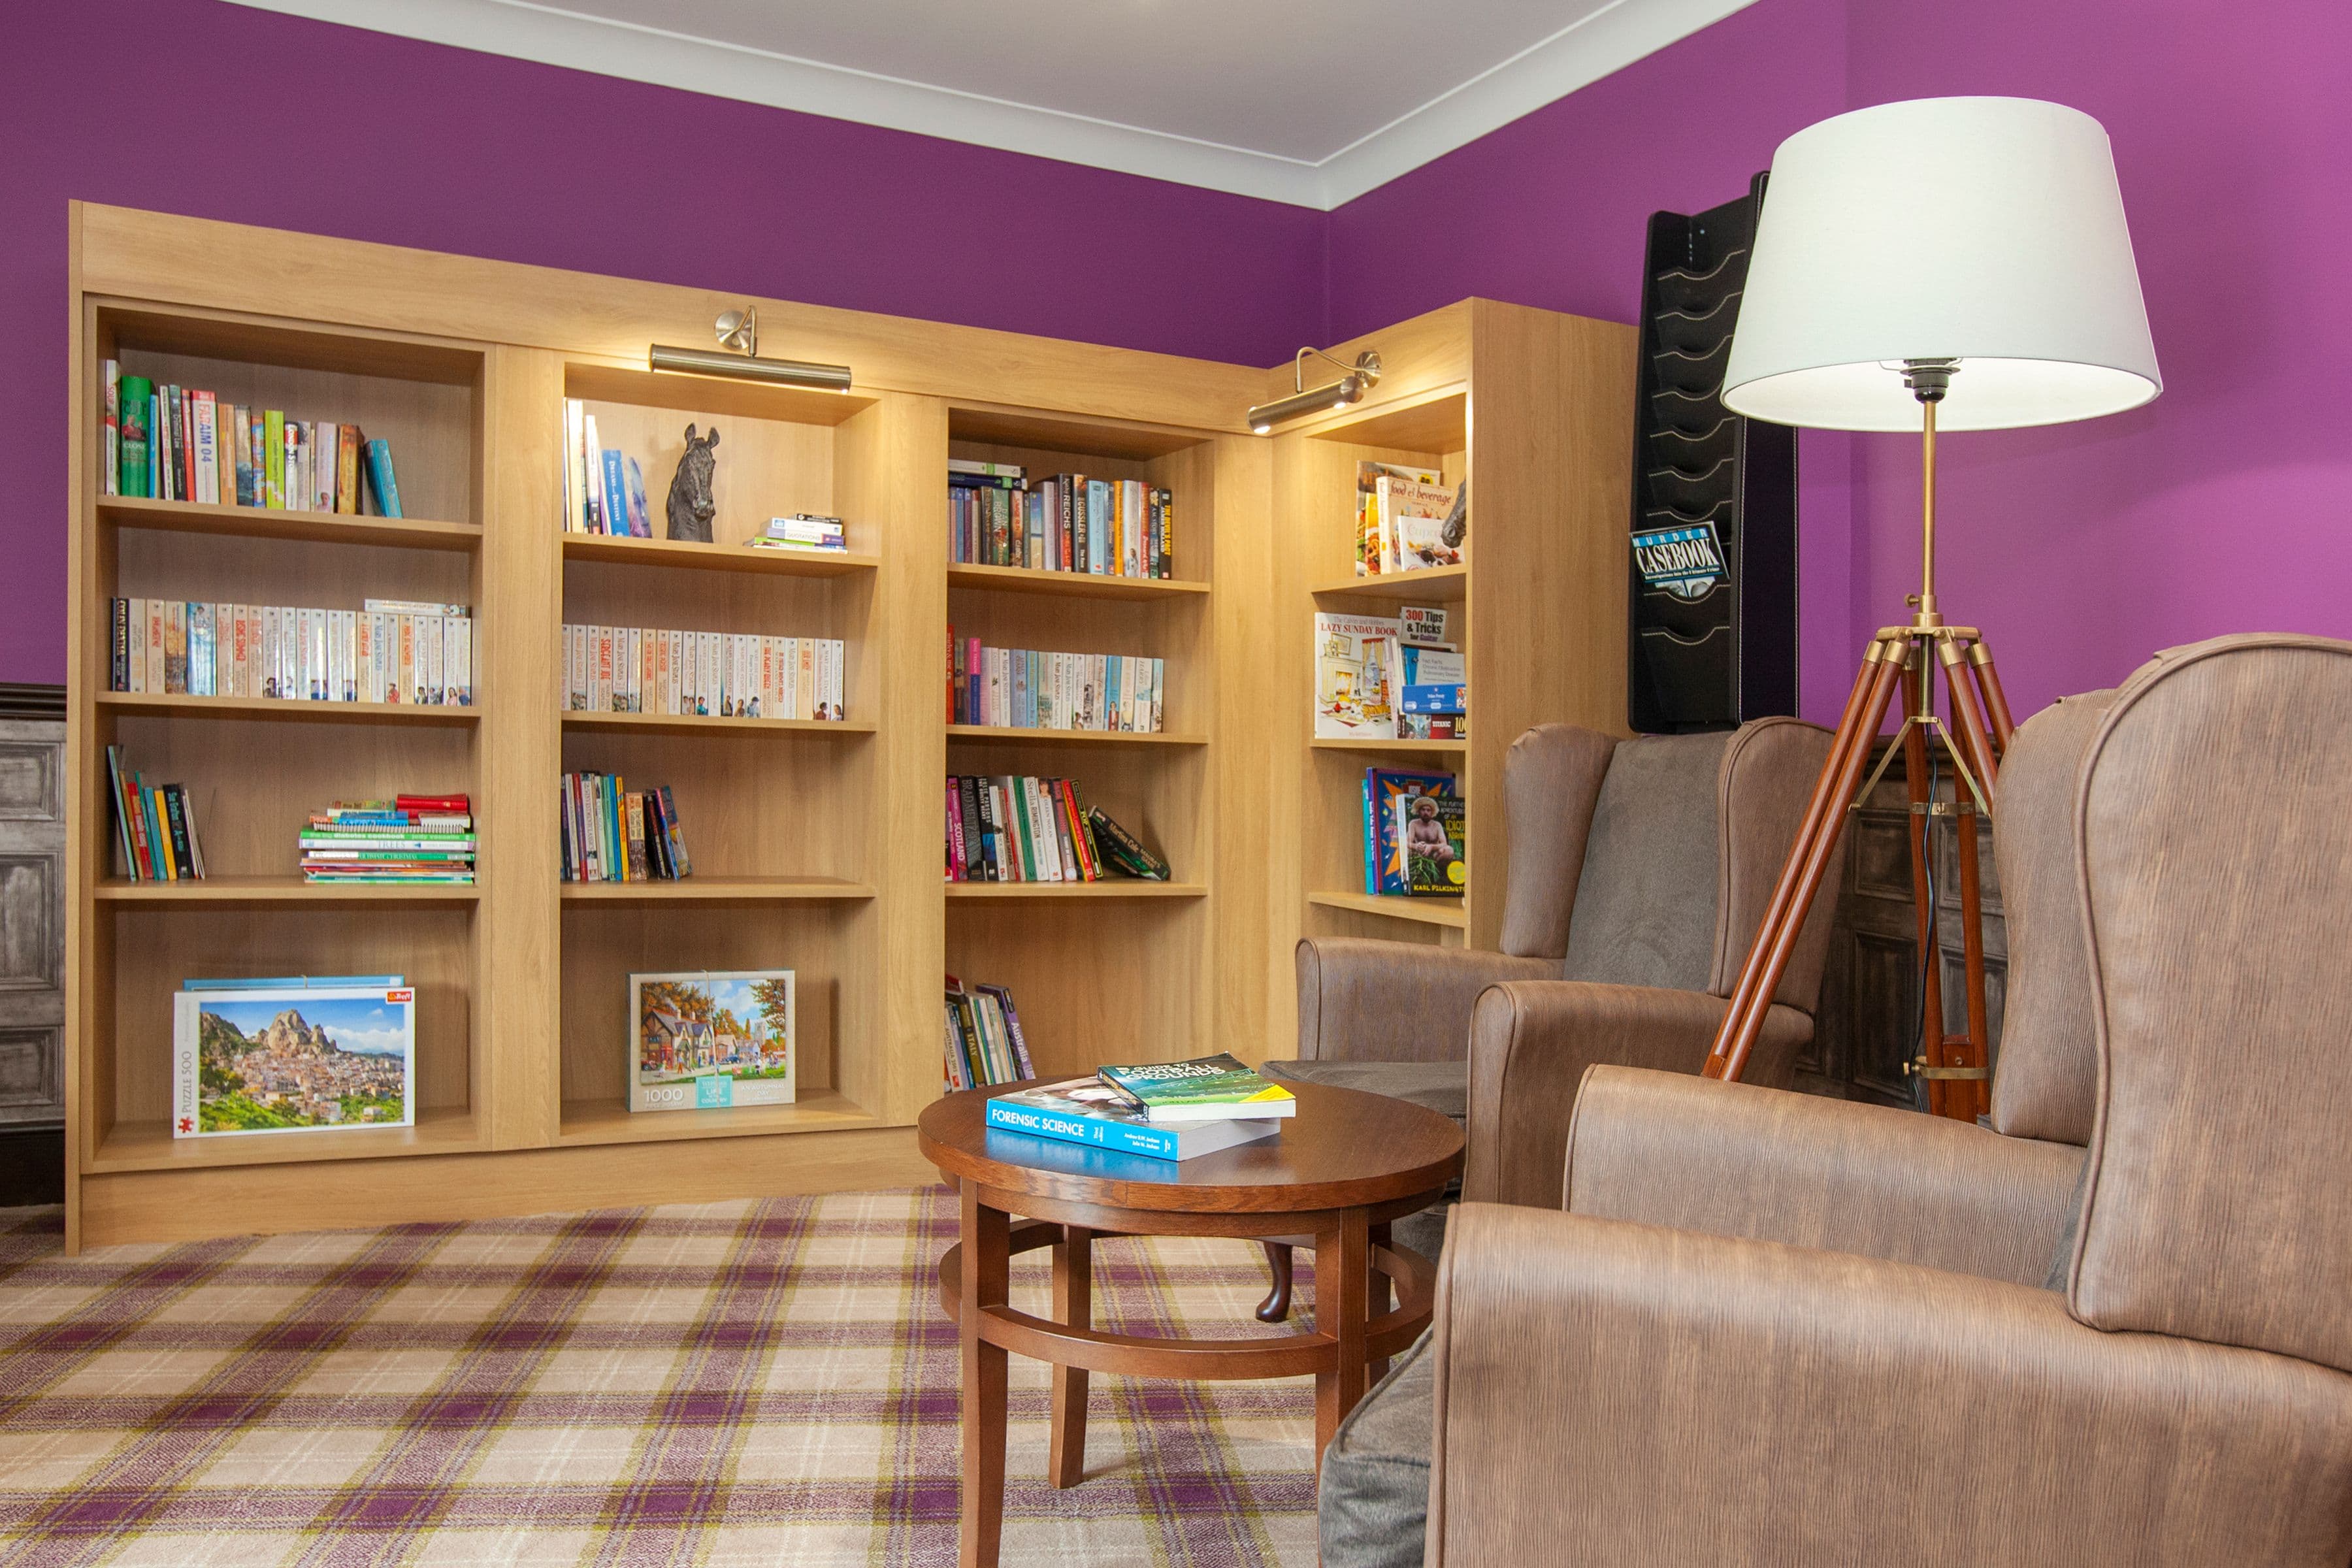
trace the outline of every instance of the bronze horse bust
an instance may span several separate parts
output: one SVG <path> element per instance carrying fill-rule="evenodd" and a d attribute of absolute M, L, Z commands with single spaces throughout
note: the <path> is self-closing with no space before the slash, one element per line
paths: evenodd
<path fill-rule="evenodd" d="M 719 441 L 719 432 L 714 427 L 706 437 L 698 438 L 697 427 L 691 423 L 685 429 L 686 447 L 674 475 L 667 500 L 667 537 L 674 541 L 711 542 L 714 513 L 713 485 L 715 460 L 711 450 Z"/>

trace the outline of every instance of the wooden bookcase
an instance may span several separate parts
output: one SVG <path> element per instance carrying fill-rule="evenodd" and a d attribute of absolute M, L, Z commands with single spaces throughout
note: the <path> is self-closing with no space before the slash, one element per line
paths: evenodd
<path fill-rule="evenodd" d="M 1500 881 L 1485 871 L 1450 928 L 1350 906 L 1344 787 L 1361 753 L 1307 744 L 1307 606 L 1375 602 L 1332 545 L 1360 450 L 1423 454 L 1477 475 L 1471 565 L 1444 590 L 1471 614 L 1475 738 L 1464 748 L 1480 866 L 1495 867 L 1493 768 L 1511 733 L 1545 716 L 1616 726 L 1622 685 L 1622 403 L 1613 328 L 1473 302 L 1375 337 L 1392 370 L 1372 404 L 1266 441 L 1243 426 L 1268 371 L 756 299 L 772 352 L 854 367 L 845 395 L 648 373 L 648 342 L 698 342 L 734 296 L 78 204 L 73 206 L 68 1058 L 69 1246 L 925 1183 L 910 1124 L 940 1087 L 941 973 L 1011 986 L 1042 1072 L 1228 1048 L 1253 1060 L 1289 1051 L 1292 942 L 1309 928 L 1489 942 Z M 176 1142 L 168 1131 L 170 996 L 192 974 L 404 972 L 418 986 L 418 1125 Z M 467 602 L 476 617 L 476 705 L 441 710 L 109 692 L 109 600 L 119 595 L 352 607 L 366 595 Z M 315 419 L 355 420 L 393 445 L 408 519 L 389 520 L 100 497 L 95 458 L 104 361 Z M 560 627 L 566 622 L 838 637 L 845 645 L 845 722 L 568 713 Z M 799 1103 L 633 1117 L 625 1107 L 627 973 L 766 965 L 799 973 Z M 1166 485 L 1176 497 L 1175 578 L 1139 581 L 948 563 L 944 463 L 951 454 Z M 1065 774 L 1171 861 L 1168 884 L 943 885 L 940 795 L 949 772 Z M 1035 731 L 949 724 L 941 664 L 950 631 L 999 646 L 1153 655 L 1166 660 L 1164 732 L 1147 736 Z M 423 788 L 470 793 L 481 838 L 477 886 L 314 887 L 299 879 L 296 830 L 327 799 Z M 561 531 L 562 399 L 587 401 L 606 440 L 639 458 L 656 520 L 686 424 L 719 427 L 715 545 L 583 537 Z M 558 774 L 583 769 L 671 786 L 697 866 L 682 883 L 562 884 L 553 820 Z M 145 774 L 190 787 L 213 876 L 197 883 L 121 880 L 104 786 L 104 747 L 119 742 Z M 754 552 L 732 542 L 794 509 L 843 515 L 850 551 L 822 558 Z M 1606 545 L 1562 542 L 1558 500 L 1605 445 Z"/>

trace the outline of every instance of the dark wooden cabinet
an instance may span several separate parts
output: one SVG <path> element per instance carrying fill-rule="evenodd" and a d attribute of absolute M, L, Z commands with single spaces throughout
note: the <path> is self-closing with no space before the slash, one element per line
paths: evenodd
<path fill-rule="evenodd" d="M 63 692 L 58 688 L 0 685 L 0 1203 L 53 1200 L 62 1190 L 65 860 Z"/>
<path fill-rule="evenodd" d="M 1917 1051 L 1922 970 L 1913 896 L 1908 834 L 1912 824 L 1903 758 L 1898 753 L 1885 776 L 1849 819 L 1846 871 L 1824 976 L 1813 1045 L 1799 1061 L 1797 1087 L 1808 1092 L 1906 1107 L 1919 1103 L 1901 1065 Z M 1937 962 L 1941 966 L 1946 1030 L 1964 1027 L 1963 961 L 1958 879 L 1958 836 L 1951 816 L 1930 817 L 1938 918 Z M 2005 930 L 1989 826 L 1980 826 L 1979 840 L 1984 908 L 1989 1049 L 1997 1063 L 2006 979 Z M 1938 782 L 1937 798 L 1954 798 L 1948 766 Z"/>

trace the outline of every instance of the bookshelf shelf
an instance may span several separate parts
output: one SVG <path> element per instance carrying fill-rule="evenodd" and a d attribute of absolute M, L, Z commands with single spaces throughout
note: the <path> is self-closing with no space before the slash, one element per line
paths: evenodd
<path fill-rule="evenodd" d="M 558 1145 L 586 1145 L 655 1142 L 771 1134 L 833 1131 L 879 1125 L 884 1119 L 834 1089 L 803 1090 L 794 1103 L 632 1113 L 624 1099 L 567 1100 L 562 1103 Z"/>
<path fill-rule="evenodd" d="M 1327 580 L 1310 590 L 1318 598 L 1345 598 L 1381 602 L 1387 604 L 1412 602 L 1458 603 L 1467 595 L 1468 566 L 1444 566 L 1391 574 L 1360 577 L 1352 575 Z"/>
<path fill-rule="evenodd" d="M 263 1135 L 175 1139 L 167 1120 L 119 1122 L 108 1130 L 93 1152 L 89 1168 L 95 1173 L 136 1173 L 455 1153 L 475 1151 L 481 1146 L 476 1119 L 466 1108 L 419 1108 L 414 1127 L 325 1129 Z"/>
<path fill-rule="evenodd" d="M 201 879 L 157 881 L 101 880 L 92 893 L 100 902 L 129 905 L 207 907 L 380 903 L 418 906 L 473 905 L 482 893 L 478 884 L 313 883 L 296 876 L 212 876 Z"/>
<path fill-rule="evenodd" d="M 1163 602 L 1204 598 L 1210 590 L 1205 583 L 1178 579 L 1138 578 L 1030 568 L 951 563 L 946 568 L 950 587 L 1104 600 Z"/>
<path fill-rule="evenodd" d="M 1107 731 L 959 724 L 948 724 L 945 732 L 950 741 L 992 742 L 1055 746 L 1129 745 L 1188 747 L 1206 745 L 1207 736 L 1195 733 Z"/>
<path fill-rule="evenodd" d="M 705 903 L 872 900 L 877 891 L 871 884 L 822 877 L 694 876 L 683 879 L 561 884 L 561 900 L 567 904 Z"/>
<path fill-rule="evenodd" d="M 1396 920 L 1457 930 L 1466 930 L 1469 918 L 1463 900 L 1449 898 L 1414 898 L 1326 891 L 1309 891 L 1307 902 L 1320 907 L 1378 915 Z"/>
<path fill-rule="evenodd" d="M 96 694 L 96 704 L 102 711 L 191 719 L 257 720 L 297 722 L 367 723 L 450 727 L 472 726 L 480 723 L 482 710 L 478 705 L 457 707 L 408 704 L 312 701 L 262 698 L 233 698 L 104 691 Z"/>
<path fill-rule="evenodd" d="M 959 882 L 943 883 L 946 897 L 957 900 L 1153 899 L 1194 899 L 1205 897 L 1209 889 L 1198 883 L 1161 882 L 1139 879 L 1116 879 L 1087 883 Z"/>
<path fill-rule="evenodd" d="M 300 510 L 283 510 L 130 497 L 102 497 L 96 502 L 99 519 L 118 526 L 191 533 L 468 552 L 480 546 L 482 528 L 469 523 L 386 518 Z"/>
<path fill-rule="evenodd" d="M 715 716 L 567 711 L 562 714 L 562 727 L 568 731 L 606 731 L 704 735 L 803 734 L 846 737 L 876 734 L 878 726 L 872 721 L 849 721 L 739 719 Z"/>
<path fill-rule="evenodd" d="M 830 578 L 874 572 L 880 563 L 878 556 L 855 552 L 802 552 L 725 544 L 571 533 L 562 536 L 564 559 L 626 563 L 657 566 L 814 578 Z"/>
<path fill-rule="evenodd" d="M 1310 744 L 1317 751 L 1414 756 L 1458 756 L 1467 751 L 1468 743 L 1466 740 L 1416 740 L 1340 738 L 1317 738 Z"/>

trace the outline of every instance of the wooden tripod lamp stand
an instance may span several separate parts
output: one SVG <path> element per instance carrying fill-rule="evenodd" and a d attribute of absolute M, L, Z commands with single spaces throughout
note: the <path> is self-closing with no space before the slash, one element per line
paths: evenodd
<path fill-rule="evenodd" d="M 1886 104 L 1836 117 L 1791 136 L 1776 153 L 1727 373 L 1724 405 L 1739 415 L 1807 427 L 1921 433 L 1924 458 L 1923 570 L 1909 620 L 1880 628 L 1869 643 L 1833 742 L 1704 1069 L 1710 1078 L 1740 1077 L 1851 808 L 1868 789 L 1860 774 L 1897 690 L 1911 805 L 1913 878 L 1924 973 L 1922 1054 L 1908 1068 L 1926 1079 L 1930 1111 L 1971 1120 L 1990 1105 L 1977 833 L 2013 726 L 1988 643 L 1975 627 L 1948 624 L 1936 597 L 1937 434 L 2053 424 L 2125 411 L 2151 400 L 2161 389 L 2107 136 L 2095 119 L 2067 107 L 2020 98 L 1955 98 Z M 1927 827 L 1945 812 L 1956 813 L 1966 993 L 1965 1032 L 1945 1032 Z M 1951 803 L 1935 801 L 1932 775 L 1948 762 L 1956 784 Z M 1950 719 L 1936 710 L 1935 665 L 1942 665 Z"/>

